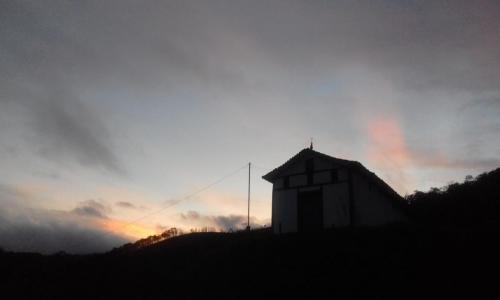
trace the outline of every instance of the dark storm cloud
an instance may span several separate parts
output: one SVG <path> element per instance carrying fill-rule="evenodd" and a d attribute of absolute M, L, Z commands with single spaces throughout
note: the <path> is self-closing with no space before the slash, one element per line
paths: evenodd
<path fill-rule="evenodd" d="M 0 210 L 0 246 L 6 250 L 15 251 L 49 253 L 64 251 L 71 253 L 87 253 L 107 251 L 128 241 L 123 238 L 90 225 L 78 217 L 78 213 L 23 207 L 20 203 L 26 202 L 25 196 L 17 192 L 15 188 L 8 185 L 0 185 L 0 202 L 2 206 Z"/>

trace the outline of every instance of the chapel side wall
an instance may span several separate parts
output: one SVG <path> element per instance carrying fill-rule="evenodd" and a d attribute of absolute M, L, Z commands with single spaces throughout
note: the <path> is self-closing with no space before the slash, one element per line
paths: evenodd
<path fill-rule="evenodd" d="M 356 226 L 373 226 L 405 221 L 406 217 L 390 201 L 397 201 L 385 193 L 381 189 L 377 184 L 368 181 L 365 177 L 358 174 L 352 174 L 353 188 L 354 211 L 355 215 L 354 217 Z"/>

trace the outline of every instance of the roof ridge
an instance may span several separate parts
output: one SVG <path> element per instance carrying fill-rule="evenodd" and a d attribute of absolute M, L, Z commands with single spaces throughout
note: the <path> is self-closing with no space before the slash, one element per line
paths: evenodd
<path fill-rule="evenodd" d="M 343 164 L 356 164 L 356 163 L 360 164 L 359 162 L 350 160 L 337 158 L 317 151 L 309 148 L 304 148 L 296 154 L 290 158 L 282 164 L 271 171 L 267 174 L 261 177 L 264 179 L 270 181 L 276 174 L 277 173 L 282 170 L 289 166 L 291 163 L 306 153 L 310 153 L 325 157 L 326 158 L 332 160 L 334 160 Z"/>
<path fill-rule="evenodd" d="M 358 161 L 338 158 L 325 154 L 309 148 L 304 148 L 281 165 L 261 177 L 266 180 L 271 182 L 280 172 L 288 167 L 294 161 L 306 153 L 311 153 L 322 157 L 326 159 L 333 160 L 338 163 L 345 166 L 350 168 L 354 167 L 359 169 L 366 176 L 373 181 L 378 184 L 389 194 L 396 197 L 401 198 L 401 196 L 394 189 L 378 176 L 373 172 L 367 169 L 363 164 Z"/>

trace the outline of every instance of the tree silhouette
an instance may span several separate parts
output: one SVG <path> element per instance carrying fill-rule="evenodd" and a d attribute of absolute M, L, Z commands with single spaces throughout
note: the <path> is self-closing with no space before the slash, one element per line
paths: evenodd
<path fill-rule="evenodd" d="M 447 186 L 440 188 L 432 188 L 427 192 L 415 191 L 414 194 L 406 196 L 408 205 L 407 209 L 409 213 L 417 223 L 430 225 L 453 226 L 463 226 L 477 224 L 481 224 L 487 222 L 500 222 L 500 168 L 489 172 L 483 173 L 474 178 L 468 174 L 463 183 L 450 182 Z"/>

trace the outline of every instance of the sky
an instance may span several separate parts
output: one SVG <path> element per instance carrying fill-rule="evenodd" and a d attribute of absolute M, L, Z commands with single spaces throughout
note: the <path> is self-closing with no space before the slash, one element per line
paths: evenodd
<path fill-rule="evenodd" d="M 496 1 L 386 1 L 284 0 L 143 1 L 0 1 L 0 247 L 10 250 L 50 253 L 62 250 L 74 253 L 105 251 L 132 240 L 154 234 L 173 226 L 186 230 L 204 227 L 227 230 L 246 226 L 247 163 L 252 161 L 252 225 L 270 225 L 272 186 L 260 177 L 309 145 L 313 137 L 315 150 L 340 158 L 360 161 L 403 195 L 441 185 L 500 167 L 500 3 Z"/>

